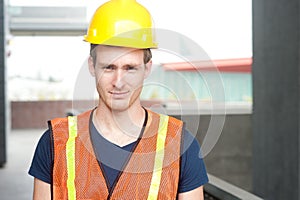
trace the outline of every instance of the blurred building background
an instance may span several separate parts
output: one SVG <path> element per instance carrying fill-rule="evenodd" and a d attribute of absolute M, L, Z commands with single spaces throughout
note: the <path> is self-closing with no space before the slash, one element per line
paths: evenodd
<path fill-rule="evenodd" d="M 157 30 L 157 39 L 161 48 L 153 51 L 153 70 L 150 77 L 146 80 L 142 96 L 142 102 L 145 107 L 181 118 L 198 139 L 201 145 L 208 172 L 212 175 L 212 183 L 216 185 L 215 177 L 245 192 L 249 192 L 266 199 L 300 199 L 299 188 L 299 71 L 300 0 L 292 0 L 288 3 L 280 0 L 243 0 L 177 1 L 139 0 L 151 11 Z M 89 45 L 81 40 L 85 33 L 91 14 L 102 1 L 70 1 L 4 0 L 0 5 L 0 59 L 0 121 L 0 176 L 7 177 L 7 170 L 14 161 L 8 148 L 14 149 L 23 144 L 17 136 L 32 135 L 37 139 L 47 127 L 47 120 L 92 108 L 97 104 L 97 98 L 93 79 L 89 76 L 86 61 L 89 51 Z M 0 191 L 10 187 L 4 183 L 0 183 Z M 217 192 L 216 188 L 207 186 L 207 191 Z M 242 199 L 253 199 L 246 195 Z"/>

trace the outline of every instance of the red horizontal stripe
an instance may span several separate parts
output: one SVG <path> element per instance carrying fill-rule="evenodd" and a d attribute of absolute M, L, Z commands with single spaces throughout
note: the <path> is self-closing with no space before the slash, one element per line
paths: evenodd
<path fill-rule="evenodd" d="M 162 65 L 165 70 L 186 71 L 210 71 L 231 72 L 235 72 L 250 73 L 252 68 L 252 58 L 241 58 L 237 59 L 226 59 L 220 60 L 202 61 L 186 62 L 166 63 L 162 64 Z"/>

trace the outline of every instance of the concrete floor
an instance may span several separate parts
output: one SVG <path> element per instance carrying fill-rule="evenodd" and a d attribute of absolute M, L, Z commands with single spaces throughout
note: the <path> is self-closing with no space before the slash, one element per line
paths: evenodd
<path fill-rule="evenodd" d="M 33 178 L 27 174 L 33 156 L 35 147 L 40 137 L 44 130 L 12 130 L 7 136 L 7 161 L 3 168 L 0 168 L 0 200 L 25 200 L 32 199 L 33 183 Z"/>

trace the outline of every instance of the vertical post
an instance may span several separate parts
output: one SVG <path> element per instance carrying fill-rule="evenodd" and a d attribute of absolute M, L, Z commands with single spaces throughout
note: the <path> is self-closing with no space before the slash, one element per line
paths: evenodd
<path fill-rule="evenodd" d="M 4 1 L 0 1 L 0 167 L 4 165 L 6 161 L 6 135 L 8 128 L 8 122 L 7 117 L 8 111 L 8 107 L 6 91 L 7 84 L 6 81 L 6 35 L 7 31 L 6 14 L 5 9 L 6 3 L 5 5 L 6 0 L 2 0 Z"/>
<path fill-rule="evenodd" d="M 300 27 L 300 0 L 253 0 L 253 93 L 254 100 L 253 105 L 253 192 L 258 195 L 266 199 L 300 199 L 299 177 L 300 145 L 299 137 L 300 131 Z"/>

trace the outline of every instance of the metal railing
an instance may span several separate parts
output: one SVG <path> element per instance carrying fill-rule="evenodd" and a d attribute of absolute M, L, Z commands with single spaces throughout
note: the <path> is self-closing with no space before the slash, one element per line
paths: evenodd
<path fill-rule="evenodd" d="M 229 183 L 214 176 L 210 174 L 208 174 L 209 179 L 209 183 L 207 183 L 204 187 L 204 192 L 205 200 L 263 200 L 263 199 L 255 195 L 240 188 Z"/>

